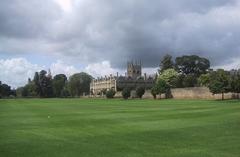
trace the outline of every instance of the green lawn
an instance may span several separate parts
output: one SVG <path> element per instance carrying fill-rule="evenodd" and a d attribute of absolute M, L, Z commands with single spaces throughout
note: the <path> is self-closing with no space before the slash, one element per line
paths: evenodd
<path fill-rule="evenodd" d="M 80 99 L 21 99 L 17 100 L 0 100 L 0 156 L 3 157 L 70 157 L 74 156 L 85 157 L 163 157 L 240 157 L 240 101 L 213 101 L 191 100 L 164 100 L 160 101 L 148 100 L 102 100 Z"/>

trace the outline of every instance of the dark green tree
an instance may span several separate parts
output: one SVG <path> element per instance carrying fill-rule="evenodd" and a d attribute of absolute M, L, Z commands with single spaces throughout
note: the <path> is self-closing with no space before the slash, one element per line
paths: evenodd
<path fill-rule="evenodd" d="M 141 100 L 142 97 L 145 93 L 145 88 L 143 87 L 137 87 L 136 90 L 136 94 Z"/>
<path fill-rule="evenodd" d="M 106 97 L 109 99 L 115 98 L 114 97 L 116 93 L 115 90 L 111 89 L 107 91 L 106 92 Z"/>
<path fill-rule="evenodd" d="M 202 74 L 205 74 L 210 67 L 210 61 L 208 59 L 201 57 L 200 57 L 196 55 L 189 55 L 191 56 L 187 56 L 177 57 L 175 63 L 176 61 L 176 67 L 178 71 L 182 73 L 187 75 L 189 74 L 196 75 L 194 76 L 198 77 Z"/>
<path fill-rule="evenodd" d="M 54 77 L 52 81 L 54 96 L 59 97 L 61 97 L 62 91 L 64 88 L 67 82 L 67 78 L 66 75 L 62 74 L 59 74 L 55 76 Z"/>
<path fill-rule="evenodd" d="M 51 76 L 47 75 L 47 72 L 45 70 L 41 70 L 43 71 L 40 71 L 39 76 L 40 94 L 40 97 L 42 97 L 46 98 L 53 97 L 53 93 L 52 80 Z"/>
<path fill-rule="evenodd" d="M 183 88 L 184 87 L 195 87 L 197 85 L 198 81 L 197 80 L 198 78 L 193 74 L 187 74 L 189 75 L 184 75 L 182 81 Z"/>
<path fill-rule="evenodd" d="M 160 93 L 160 98 L 161 100 L 161 95 L 164 94 L 166 94 L 170 88 L 170 87 L 165 80 L 161 79 L 158 79 L 158 80 L 155 86 L 156 86 L 157 92 L 159 95 Z"/>
<path fill-rule="evenodd" d="M 122 95 L 124 99 L 128 99 L 131 95 L 131 90 L 128 88 L 124 88 L 122 91 Z"/>
<path fill-rule="evenodd" d="M 174 63 L 172 59 L 172 56 L 168 54 L 164 56 L 160 63 L 160 67 L 159 72 L 160 74 L 164 71 L 168 69 L 173 69 L 174 67 Z"/>
<path fill-rule="evenodd" d="M 37 72 L 36 71 L 34 77 L 33 81 L 35 85 L 35 91 L 38 97 L 39 95 L 40 97 L 41 92 L 41 88 L 40 83 L 39 73 Z"/>
<path fill-rule="evenodd" d="M 11 87 L 9 85 L 5 84 L 1 84 L 1 94 L 0 95 L 3 97 L 9 97 L 11 94 Z"/>
<path fill-rule="evenodd" d="M 220 69 L 216 71 L 211 73 L 210 76 L 210 80 L 211 80 L 209 84 L 209 90 L 214 94 L 222 94 L 222 100 L 224 100 L 224 93 L 229 92 L 231 90 L 230 83 L 230 77 L 227 72 L 221 69 Z"/>
<path fill-rule="evenodd" d="M 69 89 L 71 96 L 78 96 L 86 94 L 89 94 L 90 92 L 90 85 L 92 78 L 93 77 L 88 74 L 83 72 L 82 73 L 78 73 L 71 76 L 69 80 L 69 84 L 68 82 Z"/>
<path fill-rule="evenodd" d="M 70 92 L 69 92 L 68 88 L 64 87 L 64 88 L 65 89 L 61 90 L 61 98 L 68 98 L 70 96 Z"/>
<path fill-rule="evenodd" d="M 231 77 L 230 84 L 231 88 L 231 92 L 236 93 L 237 93 L 237 97 L 239 100 L 240 86 L 240 75 L 236 74 L 238 75 L 234 75 Z"/>
<path fill-rule="evenodd" d="M 151 93 L 154 99 L 156 99 L 158 94 L 158 90 L 156 85 L 151 89 Z"/>

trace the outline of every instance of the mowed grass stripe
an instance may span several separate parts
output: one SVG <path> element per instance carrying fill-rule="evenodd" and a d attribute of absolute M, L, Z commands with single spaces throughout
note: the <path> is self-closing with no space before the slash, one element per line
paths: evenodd
<path fill-rule="evenodd" d="M 238 157 L 240 153 L 240 102 L 232 100 L 228 101 L 185 100 L 164 100 L 160 101 L 148 100 L 131 100 L 127 101 L 121 100 L 87 99 L 19 99 L 15 100 L 0 100 L 0 152 L 1 156 L 99 156 L 107 157 L 118 156 L 145 156 L 184 157 L 188 156 L 195 157 L 221 156 L 224 157 Z"/>

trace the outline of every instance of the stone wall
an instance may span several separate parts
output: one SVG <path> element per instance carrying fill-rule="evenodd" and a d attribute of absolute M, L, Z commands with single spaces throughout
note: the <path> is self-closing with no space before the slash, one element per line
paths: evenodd
<path fill-rule="evenodd" d="M 222 99 L 222 94 L 218 94 L 214 95 L 211 93 L 207 87 L 196 87 L 192 88 L 180 88 L 172 89 L 171 91 L 173 98 L 178 99 Z M 224 95 L 225 99 L 230 99 L 234 97 L 234 94 L 230 93 L 225 93 Z"/>
<path fill-rule="evenodd" d="M 173 99 L 222 99 L 222 95 L 220 94 L 213 95 L 209 90 L 208 88 L 204 87 L 196 87 L 192 88 L 181 88 L 171 89 L 171 91 Z M 144 95 L 143 98 L 146 99 L 153 99 L 153 95 L 152 97 L 150 90 L 147 90 Z M 224 95 L 225 99 L 231 99 L 235 97 L 236 97 L 236 95 L 231 93 L 225 93 Z M 116 98 L 120 98 L 122 97 L 121 92 L 117 92 L 115 96 Z M 161 95 L 161 98 L 165 98 L 165 95 Z M 160 99 L 160 96 L 156 97 L 159 99 Z M 134 95 L 131 96 L 134 97 Z M 132 93 L 134 93 L 133 91 Z"/>

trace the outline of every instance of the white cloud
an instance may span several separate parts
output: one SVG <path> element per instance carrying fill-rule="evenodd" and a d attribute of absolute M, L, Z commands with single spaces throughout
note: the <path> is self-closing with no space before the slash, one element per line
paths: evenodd
<path fill-rule="evenodd" d="M 66 12 L 70 12 L 72 9 L 72 0 L 55 0 L 56 3 Z"/>
<path fill-rule="evenodd" d="M 108 61 L 104 61 L 100 63 L 89 64 L 85 69 L 86 72 L 95 77 L 108 76 L 111 74 L 113 75 L 117 75 L 116 74 L 118 70 L 117 69 L 113 69 L 111 66 L 110 62 Z M 121 72 L 120 69 L 119 71 Z"/>
<path fill-rule="evenodd" d="M 74 74 L 74 73 L 78 73 L 79 71 L 80 70 L 75 67 L 71 65 L 67 64 L 60 60 L 59 59 L 56 63 L 52 63 L 50 67 L 52 74 L 53 75 L 60 74 L 64 74 L 68 76 L 68 77 Z"/>
<path fill-rule="evenodd" d="M 4 83 L 6 83 L 11 86 L 15 88 L 21 86 L 22 86 L 27 83 L 28 78 L 32 78 L 33 77 L 35 72 L 38 71 L 39 71 L 45 67 L 34 64 L 31 63 L 24 58 L 13 58 L 11 59 L 7 59 L 5 60 L 1 59 L 0 62 L 0 69 L 1 73 L 0 76 L 0 80 Z"/>

